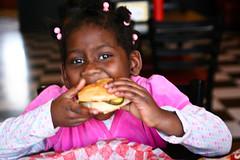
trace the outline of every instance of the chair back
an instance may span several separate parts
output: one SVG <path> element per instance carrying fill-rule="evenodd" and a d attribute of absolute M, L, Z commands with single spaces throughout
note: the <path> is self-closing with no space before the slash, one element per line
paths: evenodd
<path fill-rule="evenodd" d="M 211 21 L 205 20 L 204 21 L 190 22 L 151 22 L 151 45 L 152 49 L 154 66 L 155 72 L 161 74 L 165 76 L 171 81 L 176 84 L 186 83 L 193 79 L 201 79 L 206 80 L 207 84 L 206 99 L 206 107 L 210 110 L 211 105 L 213 82 L 214 74 L 216 70 L 217 66 L 217 59 L 219 51 L 220 36 L 221 36 L 220 32 L 217 27 L 218 26 Z"/>
<path fill-rule="evenodd" d="M 188 96 L 192 104 L 199 106 L 203 106 L 204 104 L 204 99 L 206 92 L 206 81 L 197 79 L 195 79 L 191 80 L 188 84 L 183 84 L 177 85 L 177 88 L 181 91 Z"/>

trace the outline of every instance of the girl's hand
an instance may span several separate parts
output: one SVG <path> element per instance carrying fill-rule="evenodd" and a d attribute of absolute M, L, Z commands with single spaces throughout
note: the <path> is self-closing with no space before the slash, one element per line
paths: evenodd
<path fill-rule="evenodd" d="M 156 124 L 160 117 L 160 109 L 155 102 L 152 97 L 145 88 L 142 87 L 137 84 L 130 79 L 126 78 L 121 78 L 109 83 L 106 87 L 110 93 L 112 93 L 116 95 L 117 96 L 126 98 L 130 100 L 131 102 L 130 104 L 122 108 L 128 111 L 141 120 L 150 127 L 156 127 L 157 124 Z"/>
<path fill-rule="evenodd" d="M 78 125 L 86 121 L 93 116 L 90 114 L 89 109 L 85 107 L 82 106 L 76 102 L 76 96 L 79 91 L 83 88 L 86 82 L 84 81 L 86 80 L 81 80 L 77 86 L 70 89 L 65 93 L 53 101 L 51 105 L 51 111 L 52 119 L 54 127 L 58 127 L 59 126 L 63 127 L 74 126 Z"/>
<path fill-rule="evenodd" d="M 152 97 L 145 88 L 142 87 L 137 84 L 130 79 L 126 78 L 121 78 L 109 83 L 106 87 L 110 93 L 112 93 L 116 95 L 116 96 L 123 97 L 129 99 L 132 103 L 122 108 L 128 111 L 144 122 L 147 126 L 156 128 L 158 130 L 164 133 L 169 135 L 182 136 L 184 133 L 183 128 L 181 122 L 175 113 L 164 110 L 158 107 L 156 103 Z"/>

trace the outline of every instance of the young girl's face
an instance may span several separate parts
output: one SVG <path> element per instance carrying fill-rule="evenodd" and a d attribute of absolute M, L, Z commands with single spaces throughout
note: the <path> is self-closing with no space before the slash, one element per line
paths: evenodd
<path fill-rule="evenodd" d="M 102 28 L 98 26 L 89 24 L 91 25 L 84 25 L 72 32 L 69 36 L 66 42 L 67 44 L 67 57 L 65 61 L 65 64 L 62 68 L 62 72 L 65 85 L 69 88 L 78 84 L 81 78 L 83 78 L 86 80 L 87 84 L 92 83 L 99 79 L 111 77 L 111 78 L 126 77 L 130 77 L 131 74 L 138 74 L 142 66 L 137 64 L 141 62 L 140 54 L 135 51 L 128 56 L 127 54 L 121 46 L 119 46 L 113 33 Z M 135 67 L 139 65 L 138 69 Z"/>

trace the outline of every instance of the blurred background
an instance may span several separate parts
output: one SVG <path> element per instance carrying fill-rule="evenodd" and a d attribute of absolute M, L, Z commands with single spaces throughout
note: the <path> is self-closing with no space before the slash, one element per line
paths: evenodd
<path fill-rule="evenodd" d="M 177 85 L 187 83 L 194 79 L 202 79 L 206 81 L 206 91 L 205 108 L 220 116 L 226 123 L 230 129 L 234 139 L 232 151 L 240 147 L 240 36 L 240 0 L 131 0 L 112 0 L 113 5 L 126 5 L 131 10 L 133 18 L 135 22 L 135 27 L 141 34 L 141 39 L 140 48 L 143 58 L 144 67 L 141 74 L 147 77 L 154 73 L 162 74 Z M 25 107 L 37 94 L 37 88 L 41 85 L 47 85 L 55 83 L 60 83 L 60 55 L 56 40 L 57 33 L 54 33 L 54 28 L 59 26 L 70 13 L 77 9 L 78 0 L 0 0 L 0 121 L 12 116 L 17 116 L 23 111 Z M 193 60 L 196 56 L 198 63 L 201 55 L 206 56 L 200 59 L 208 59 L 207 64 L 211 64 L 211 67 L 206 66 L 195 70 L 189 65 L 180 71 L 178 69 L 183 66 L 171 64 L 167 66 L 160 66 L 166 60 L 189 61 L 194 66 L 198 65 Z M 200 31 L 207 31 L 209 40 L 203 39 L 199 45 L 199 40 L 204 34 L 200 36 Z M 206 48 L 211 49 L 208 55 L 202 50 L 194 50 L 204 47 L 205 42 L 211 45 Z M 174 36 L 179 35 L 179 37 L 170 38 L 170 33 L 174 33 Z M 186 48 L 188 52 L 187 56 L 182 53 Z M 168 54 L 167 57 L 163 57 L 164 50 Z M 199 53 L 190 57 L 190 53 Z M 173 58 L 177 53 L 181 53 L 177 57 Z M 194 30 L 194 34 L 189 32 Z M 197 47 L 192 47 L 197 43 Z M 174 48 L 174 52 L 169 50 Z M 171 70 L 167 67 L 170 66 Z"/>

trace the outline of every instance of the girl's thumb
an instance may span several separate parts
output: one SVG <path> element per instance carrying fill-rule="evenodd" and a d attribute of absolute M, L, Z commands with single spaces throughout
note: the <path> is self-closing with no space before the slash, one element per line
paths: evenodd
<path fill-rule="evenodd" d="M 86 80 L 85 79 L 81 79 L 78 84 L 77 86 L 73 87 L 72 88 L 68 90 L 67 95 L 68 96 L 71 98 L 76 96 L 79 91 L 85 86 L 86 82 Z"/>

